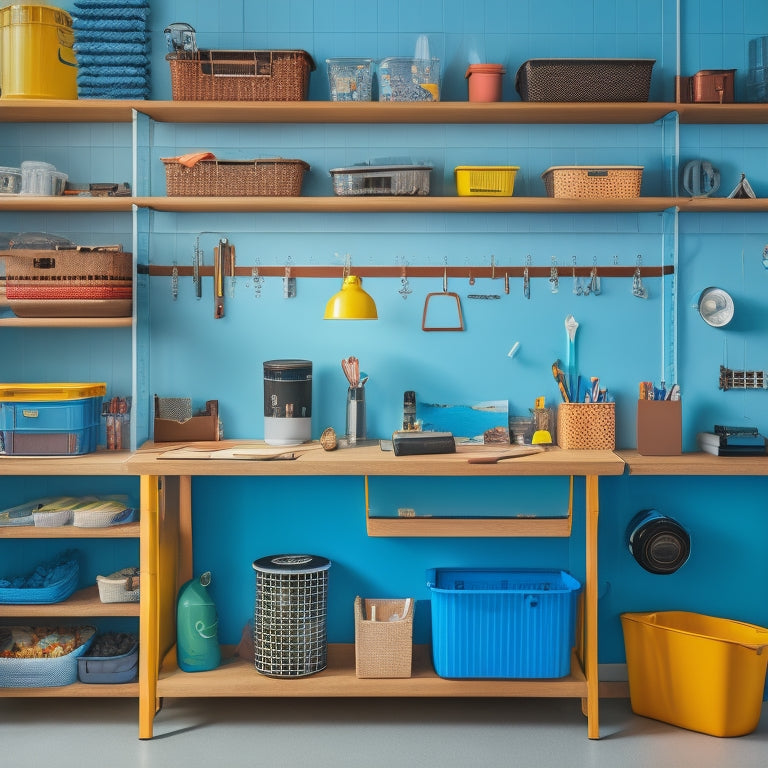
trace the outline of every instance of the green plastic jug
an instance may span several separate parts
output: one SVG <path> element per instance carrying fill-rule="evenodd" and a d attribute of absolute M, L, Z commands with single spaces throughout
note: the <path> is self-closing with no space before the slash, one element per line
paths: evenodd
<path fill-rule="evenodd" d="M 194 578 L 184 584 L 180 590 L 177 605 L 177 658 L 179 668 L 186 672 L 212 670 L 219 666 L 221 657 L 217 631 L 218 619 L 215 605 L 211 599 L 207 589 L 211 581 L 211 572 L 205 572 L 198 578 Z"/>

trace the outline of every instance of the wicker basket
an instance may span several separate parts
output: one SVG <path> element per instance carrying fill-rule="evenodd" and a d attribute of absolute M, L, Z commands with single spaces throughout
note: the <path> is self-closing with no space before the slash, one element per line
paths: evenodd
<path fill-rule="evenodd" d="M 406 678 L 411 676 L 412 658 L 412 631 L 414 608 L 414 599 L 363 599 L 358 596 L 354 602 L 356 666 L 356 677 L 361 678 Z"/>
<path fill-rule="evenodd" d="M 179 163 L 177 158 L 162 158 L 166 171 L 167 196 L 300 196 L 304 173 L 311 167 L 302 160 L 277 158 L 270 158 L 238 161 L 209 159 L 197 161 L 191 168 Z"/>
<path fill-rule="evenodd" d="M 643 170 L 643 166 L 553 166 L 546 170 L 542 175 L 548 197 L 559 198 L 630 198 L 639 197 Z"/>
<path fill-rule="evenodd" d="M 516 75 L 515 86 L 523 101 L 554 102 L 645 102 L 649 100 L 652 70 L 655 60 L 649 59 L 592 59 L 543 58 L 528 60 L 521 65 Z"/>
<path fill-rule="evenodd" d="M 31 604 L 52 604 L 62 602 L 72 595 L 77 587 L 79 579 L 79 563 L 76 555 L 72 550 L 64 553 L 55 561 L 41 565 L 26 577 L 25 581 L 29 582 L 37 571 L 43 569 L 54 575 L 53 580 L 43 586 L 13 586 L 17 579 L 13 578 L 6 579 L 11 585 L 0 587 L 0 604 L 26 605 Z"/>
<path fill-rule="evenodd" d="M 248 51 L 200 50 L 188 59 L 172 53 L 167 56 L 170 66 L 172 96 L 174 100 L 263 101 L 301 101 L 307 98 L 310 72 L 316 68 L 311 56 L 304 50 L 276 50 Z"/>
<path fill-rule="evenodd" d="M 132 522 L 136 519 L 136 509 L 122 502 L 106 499 L 78 505 L 73 511 L 72 525 L 76 527 L 88 528 L 105 527 Z"/>
<path fill-rule="evenodd" d="M 81 644 L 71 652 L 62 656 L 50 658 L 0 658 L 0 687 L 13 688 L 40 687 L 56 687 L 68 685 L 76 682 L 78 677 L 78 658 L 87 652 L 93 641 L 96 631 L 94 627 L 82 626 L 76 629 L 80 636 Z M 62 628 L 74 632 L 74 628 Z"/>
<path fill-rule="evenodd" d="M 574 450 L 615 450 L 615 403 L 561 403 L 558 407 L 558 415 L 557 428 L 558 444 L 560 448 Z"/>
<path fill-rule="evenodd" d="M 130 316 L 132 309 L 132 254 L 117 250 L 81 248 L 55 251 L 14 249 L 0 253 L 6 264 L 6 295 L 13 313 L 22 317 L 117 316 Z"/>
<path fill-rule="evenodd" d="M 139 567 L 128 567 L 107 576 L 97 575 L 97 582 L 101 603 L 138 602 L 140 597 L 139 578 Z"/>

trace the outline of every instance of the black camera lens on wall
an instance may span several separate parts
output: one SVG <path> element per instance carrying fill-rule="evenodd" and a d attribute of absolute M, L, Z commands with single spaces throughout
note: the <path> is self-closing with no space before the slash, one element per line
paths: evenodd
<path fill-rule="evenodd" d="M 690 538 L 688 532 L 677 522 L 654 509 L 640 511 L 630 522 L 627 529 L 627 544 L 630 552 L 641 567 L 653 574 L 670 574 L 676 572 L 687 560 L 690 554 Z"/>

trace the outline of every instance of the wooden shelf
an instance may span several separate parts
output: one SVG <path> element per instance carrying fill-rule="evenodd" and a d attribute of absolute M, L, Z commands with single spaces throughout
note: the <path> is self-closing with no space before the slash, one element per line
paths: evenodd
<path fill-rule="evenodd" d="M 177 123 L 282 123 L 398 124 L 633 124 L 652 123 L 676 111 L 682 124 L 768 124 L 768 105 L 748 103 L 716 104 L 688 104 L 669 102 L 608 102 L 590 103 L 568 102 L 499 102 L 495 103 L 445 102 L 429 103 L 389 102 L 348 103 L 323 101 L 274 102 L 165 101 L 136 100 L 61 100 L 3 99 L 3 122 L 64 122 L 71 123 L 94 122 L 132 122 L 134 110 L 157 121 Z"/>
<path fill-rule="evenodd" d="M 451 680 L 438 677 L 433 670 L 428 645 L 414 645 L 412 676 L 408 678 L 357 679 L 355 669 L 355 652 L 353 644 L 328 644 L 328 665 L 325 670 L 302 678 L 284 679 L 266 677 L 255 670 L 253 660 L 229 658 L 216 670 L 185 674 L 172 664 L 161 669 L 158 684 L 158 696 L 166 697 L 368 697 L 586 697 L 586 679 L 575 656 L 569 676 L 548 680 L 535 679 L 525 680 Z"/>
<path fill-rule="evenodd" d="M 140 523 L 136 522 L 104 527 L 86 528 L 69 525 L 56 527 L 37 527 L 33 525 L 0 527 L 0 539 L 90 539 L 113 538 L 140 538 Z"/>
<path fill-rule="evenodd" d="M 70 698 L 115 698 L 119 697 L 128 698 L 139 698 L 139 686 L 137 682 L 121 684 L 88 684 L 77 682 L 66 686 L 23 688 L 2 688 L 2 698 L 51 698 L 55 697 Z M 95 723 L 93 727 L 99 727 Z"/>
<path fill-rule="evenodd" d="M 35 617 L 38 621 L 45 617 L 116 617 L 139 616 L 139 602 L 113 603 L 102 603 L 99 598 L 98 586 L 94 585 L 78 591 L 65 601 L 49 605 L 37 604 L 22 605 L 12 604 L 0 604 L 0 617 Z"/>
<path fill-rule="evenodd" d="M 39 211 L 62 212 L 130 212 L 136 199 L 131 197 L 95 197 L 72 195 L 52 196 L 2 195 L 0 199 L 0 211 Z"/>
<path fill-rule="evenodd" d="M 651 123 L 674 111 L 677 105 L 665 102 L 613 103 L 561 103 L 509 102 L 490 103 L 450 102 L 425 103 L 409 102 L 382 102 L 350 103 L 323 101 L 265 102 L 86 100 L 47 100 L 3 99 L 3 122 L 132 122 L 134 109 L 157 121 L 179 123 L 275 123 L 408 124 L 535 124 L 539 123 L 622 124 Z"/>
<path fill-rule="evenodd" d="M 768 104 L 762 103 L 730 103 L 728 104 L 675 104 L 670 111 L 677 111 L 680 115 L 680 123 L 685 124 L 761 124 L 768 123 Z"/>
<path fill-rule="evenodd" d="M 467 459 L 499 451 L 488 451 L 489 446 L 458 446 L 455 454 L 396 457 L 392 451 L 383 451 L 377 446 L 362 446 L 326 452 L 316 442 L 301 447 L 306 451 L 293 460 L 272 460 L 268 461 L 228 459 L 165 458 L 163 454 L 181 445 L 148 443 L 130 457 L 126 465 L 130 473 L 153 476 L 359 476 L 362 484 L 364 476 L 466 476 L 470 477 L 519 476 L 621 475 L 624 468 L 624 462 L 611 451 L 567 451 L 554 447 L 539 454 L 527 455 L 493 464 L 470 464 Z M 230 440 L 212 444 L 221 448 L 240 446 L 265 447 L 264 441 Z M 211 448 L 211 442 L 200 446 Z"/>
<path fill-rule="evenodd" d="M 112 475 L 123 475 L 136 474 L 131 472 L 127 462 L 132 454 L 128 451 L 115 451 L 99 450 L 89 454 L 74 456 L 39 457 L 31 456 L 0 456 L 0 476 L 27 476 L 31 475 L 64 476 Z"/>
<path fill-rule="evenodd" d="M 423 517 L 403 518 L 366 516 L 367 536 L 378 537 L 569 537 L 571 532 L 571 517 L 555 518 L 435 518 Z"/>
<path fill-rule="evenodd" d="M 487 213 L 650 213 L 676 208 L 681 212 L 768 212 L 768 198 L 746 199 L 670 197 L 656 196 L 616 199 L 579 199 L 536 197 L 416 196 L 274 196 L 248 197 L 169 197 L 165 196 L 120 198 L 112 198 L 65 196 L 33 197 L 8 195 L 0 198 L 0 210 L 54 212 L 131 212 L 132 206 L 165 212 L 188 213 L 210 213 L 223 212 L 246 213 Z"/>
<path fill-rule="evenodd" d="M 0 317 L 0 327 L 23 327 L 34 328 L 38 327 L 50 329 L 57 328 L 105 328 L 132 327 L 132 317 L 96 318 L 59 318 L 45 317 L 33 318 L 11 317 Z"/>
<path fill-rule="evenodd" d="M 761 476 L 768 475 L 768 456 L 740 457 L 720 457 L 702 452 L 684 453 L 677 456 L 642 456 L 636 451 L 623 450 L 616 452 L 626 464 L 631 475 L 662 475 L 673 476 L 677 475 L 736 476 Z"/>
<path fill-rule="evenodd" d="M 660 212 L 684 202 L 686 199 L 662 197 L 644 197 L 624 199 L 574 199 L 539 197 L 409 196 L 298 196 L 294 197 L 141 197 L 134 200 L 139 207 L 168 212 L 189 212 L 196 213 L 221 211 L 267 213 L 278 212 L 323 213 L 509 213 Z"/>

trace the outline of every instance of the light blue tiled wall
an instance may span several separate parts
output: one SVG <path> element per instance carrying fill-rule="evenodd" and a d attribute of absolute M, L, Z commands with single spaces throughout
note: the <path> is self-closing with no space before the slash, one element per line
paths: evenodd
<path fill-rule="evenodd" d="M 451 214 L 150 214 L 150 262 L 189 264 L 198 234 L 209 260 L 219 235 L 236 243 L 238 264 L 337 264 L 349 252 L 355 264 L 488 264 L 492 253 L 499 267 L 558 263 L 560 291 L 552 294 L 547 279 L 534 280 L 528 301 L 517 278 L 505 296 L 502 281 L 449 281 L 462 298 L 467 330 L 457 334 L 424 334 L 420 329 L 424 298 L 441 281 L 410 279 L 413 294 L 402 300 L 399 279 L 367 281 L 382 318 L 376 323 L 328 324 L 318 319 L 335 281 L 299 279 L 297 298 L 283 299 L 281 280 L 270 278 L 257 299 L 251 282 L 240 278 L 223 320 L 214 320 L 209 284 L 198 302 L 187 279 L 173 302 L 168 278 L 151 278 L 150 387 L 161 394 L 220 399 L 226 434 L 237 437 L 261 436 L 262 361 L 301 356 L 314 360 L 314 434 L 330 424 L 342 431 L 345 384 L 338 361 L 355 353 L 369 375 L 369 431 L 384 436 L 397 425 L 404 388 L 432 400 L 508 398 L 512 412 L 525 414 L 537 394 L 557 402 L 548 366 L 565 352 L 564 317 L 572 312 L 579 322 L 579 365 L 585 375 L 598 375 L 616 394 L 618 443 L 633 447 L 637 381 L 658 377 L 670 348 L 668 292 L 674 284 L 678 296 L 679 372 L 683 389 L 685 445 L 691 450 L 695 433 L 717 421 L 768 427 L 768 397 L 764 391 L 719 392 L 718 366 L 766 368 L 765 297 L 768 275 L 760 260 L 768 237 L 766 214 L 686 214 L 679 217 L 679 269 L 673 285 L 649 278 L 647 301 L 631 296 L 631 280 L 603 280 L 601 296 L 576 297 L 568 271 L 570 264 L 634 265 L 639 253 L 647 266 L 670 261 L 669 221 L 658 214 L 602 215 Z M 443 64 L 443 99 L 466 100 L 465 66 L 475 57 L 506 64 L 504 99 L 515 100 L 514 73 L 526 58 L 554 56 L 623 56 L 656 58 L 651 99 L 671 101 L 676 70 L 676 4 L 670 0 L 563 0 L 552 2 L 493 0 L 358 1 L 346 0 L 227 1 L 153 0 L 153 98 L 171 98 L 162 30 L 170 21 L 192 22 L 202 48 L 304 48 L 318 64 L 311 78 L 310 99 L 327 100 L 326 57 L 409 55 L 423 32 Z M 582 487 L 577 483 L 577 524 L 571 542 L 368 539 L 365 535 L 361 482 L 320 479 L 290 483 L 253 479 L 195 481 L 196 569 L 212 568 L 224 642 L 235 642 L 252 606 L 252 560 L 273 551 L 310 548 L 333 559 L 331 640 L 351 639 L 351 598 L 356 593 L 411 593 L 425 599 L 424 568 L 444 565 L 564 567 L 583 577 Z M 623 477 L 601 484 L 601 662 L 623 660 L 619 611 L 684 607 L 768 625 L 768 605 L 746 585 L 766 583 L 762 552 L 765 487 L 761 480 L 658 481 Z M 386 156 L 433 163 L 433 194 L 453 195 L 452 168 L 458 164 L 520 164 L 516 195 L 544 195 L 539 174 L 551 164 L 639 163 L 645 166 L 643 195 L 667 194 L 664 149 L 671 141 L 663 126 L 515 126 L 157 125 L 154 129 L 149 183 L 153 194 L 165 193 L 161 157 L 201 148 L 234 158 L 279 154 L 309 161 L 306 195 L 330 194 L 330 168 Z M 128 126 L 4 126 L 0 127 L 0 166 L 38 158 L 59 164 L 75 180 L 126 180 L 130 173 L 130 134 Z M 125 331 L 42 333 L 25 330 L 3 331 L 15 357 L 4 356 L 4 378 L 36 379 L 55 369 L 64 378 L 108 380 L 113 387 L 129 387 L 131 367 L 114 349 L 125 349 Z M 681 0 L 681 73 L 707 68 L 737 68 L 737 99 L 744 82 L 748 39 L 768 32 L 768 8 L 762 0 Z M 768 196 L 765 126 L 681 126 L 679 159 L 709 158 L 722 172 L 721 194 L 727 194 L 745 171 L 759 196 Z M 674 577 L 654 577 L 638 569 L 623 543 L 625 526 L 638 509 L 654 505 L 680 519 L 692 532 L 691 561 Z M 51 230 L 85 242 L 130 238 L 131 215 L 3 214 L 0 230 Z M 693 308 L 695 296 L 709 284 L 729 289 L 737 303 L 736 320 L 726 331 L 703 324 Z M 423 481 L 438 511 L 452 496 L 438 481 Z M 501 294 L 500 300 L 470 300 L 468 293 Z M 513 484 L 503 494 L 514 500 L 525 494 Z M 515 359 L 506 355 L 515 340 L 522 344 Z M 488 501 L 477 493 L 478 510 Z"/>

